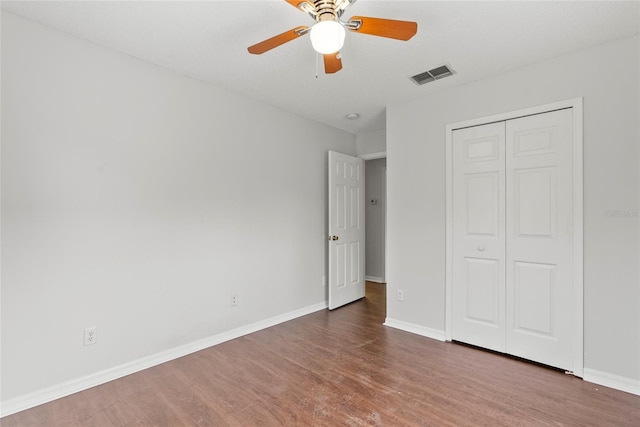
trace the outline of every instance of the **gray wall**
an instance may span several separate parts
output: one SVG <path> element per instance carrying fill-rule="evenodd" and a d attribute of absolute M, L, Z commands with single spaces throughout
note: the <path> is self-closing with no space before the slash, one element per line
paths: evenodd
<path fill-rule="evenodd" d="M 444 331 L 445 311 L 445 128 L 446 124 L 584 96 L 584 374 L 607 376 L 640 390 L 640 287 L 639 260 L 640 220 L 637 216 L 613 217 L 603 214 L 608 210 L 638 210 L 640 197 L 639 160 L 640 132 L 639 42 L 637 35 L 504 74 L 387 108 L 388 204 L 387 278 L 389 296 L 401 287 L 406 295 L 403 302 L 388 298 L 388 318 L 436 331 Z"/>
<path fill-rule="evenodd" d="M 2 323 L 2 402 L 21 400 L 30 402 L 68 389 L 70 382 L 86 379 L 87 384 L 112 369 L 257 322 L 312 307 L 323 307 L 325 300 L 326 232 L 327 150 L 355 155 L 355 136 L 276 109 L 59 32 L 5 12 L 2 16 Z M 83 347 L 83 329 L 97 326 L 97 345 Z M 231 295 L 239 295 L 239 307 L 231 308 Z"/>

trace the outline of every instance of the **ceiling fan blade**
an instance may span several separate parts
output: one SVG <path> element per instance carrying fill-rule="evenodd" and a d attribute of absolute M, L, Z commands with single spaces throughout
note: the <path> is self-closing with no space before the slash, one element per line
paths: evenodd
<path fill-rule="evenodd" d="M 253 54 L 261 54 L 265 52 L 297 38 L 305 34 L 309 31 L 309 27 L 304 26 L 300 26 L 293 29 L 280 34 L 251 46 L 248 49 L 249 52 Z"/>
<path fill-rule="evenodd" d="M 347 26 L 351 31 L 406 41 L 413 37 L 417 31 L 417 23 L 415 22 L 367 17 L 355 16 L 349 20 L 349 25 Z"/>
<path fill-rule="evenodd" d="M 329 54 L 323 54 L 324 59 L 324 63 L 325 73 L 330 74 L 334 73 L 342 69 L 342 64 L 340 52 Z"/>

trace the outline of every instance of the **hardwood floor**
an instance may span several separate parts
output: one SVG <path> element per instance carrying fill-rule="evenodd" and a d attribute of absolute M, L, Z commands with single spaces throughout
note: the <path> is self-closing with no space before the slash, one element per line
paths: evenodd
<path fill-rule="evenodd" d="M 436 426 L 522 426 L 555 425 L 578 426 L 640 426 L 640 397 L 589 383 L 554 370 L 462 345 L 440 342 L 382 326 L 385 314 L 384 285 L 367 283 L 367 298 L 334 311 L 321 311 L 193 354 L 47 404 L 0 419 L 2 426 L 225 426 L 333 425 Z"/>

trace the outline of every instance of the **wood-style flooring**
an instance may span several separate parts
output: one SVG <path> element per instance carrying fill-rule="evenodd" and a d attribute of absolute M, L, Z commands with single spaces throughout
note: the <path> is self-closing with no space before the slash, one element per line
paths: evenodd
<path fill-rule="evenodd" d="M 1 426 L 229 426 L 357 426 L 368 425 L 401 426 L 560 426 L 640 426 L 640 397 L 589 383 L 555 370 L 462 345 L 440 342 L 383 326 L 385 311 L 384 285 L 367 283 L 367 298 L 331 312 L 321 311 L 184 357 L 0 420 Z"/>

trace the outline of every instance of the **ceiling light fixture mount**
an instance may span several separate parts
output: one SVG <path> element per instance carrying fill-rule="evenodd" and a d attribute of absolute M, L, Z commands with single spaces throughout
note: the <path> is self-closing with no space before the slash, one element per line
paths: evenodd
<path fill-rule="evenodd" d="M 360 114 L 356 113 L 349 113 L 345 115 L 345 118 L 349 120 L 356 120 L 360 118 Z"/>

